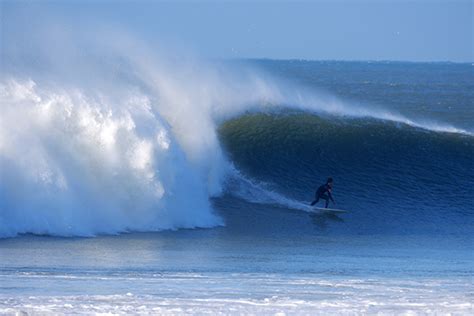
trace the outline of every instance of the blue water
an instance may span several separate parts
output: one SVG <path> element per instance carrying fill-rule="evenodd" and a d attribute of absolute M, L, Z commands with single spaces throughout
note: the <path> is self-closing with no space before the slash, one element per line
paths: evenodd
<path fill-rule="evenodd" d="M 197 74 L 176 77 L 165 72 L 160 80 L 145 75 L 118 81 L 122 88 L 139 79 L 128 102 L 108 103 L 83 87 L 79 97 L 68 90 L 57 90 L 31 73 L 34 84 L 9 74 L 2 84 L 2 111 L 8 119 L 22 117 L 33 127 L 23 132 L 7 119 L 3 120 L 11 136 L 8 142 L 0 138 L 1 175 L 0 192 L 0 301 L 0 313 L 115 313 L 226 314 L 297 313 L 301 314 L 354 313 L 472 313 L 474 258 L 474 106 L 474 79 L 471 64 L 376 63 L 249 60 L 206 65 L 222 77 Z M 335 179 L 334 194 L 338 207 L 349 211 L 343 214 L 311 213 L 308 205 L 316 189 L 329 175 Z M 114 88 L 104 87 L 103 94 L 112 93 L 109 99 L 116 100 Z"/>

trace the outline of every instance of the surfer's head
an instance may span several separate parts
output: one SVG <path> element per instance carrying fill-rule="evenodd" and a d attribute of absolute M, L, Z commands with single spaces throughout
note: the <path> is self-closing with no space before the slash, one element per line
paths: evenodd
<path fill-rule="evenodd" d="M 331 177 L 328 178 L 326 183 L 329 184 L 331 184 L 332 186 L 333 182 L 333 178 Z"/>

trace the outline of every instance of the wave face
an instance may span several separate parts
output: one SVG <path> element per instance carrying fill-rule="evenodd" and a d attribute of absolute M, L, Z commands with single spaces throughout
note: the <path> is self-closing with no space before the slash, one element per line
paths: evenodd
<path fill-rule="evenodd" d="M 255 202 L 272 207 L 305 210 L 315 187 L 329 174 L 336 178 L 339 203 L 355 213 L 350 223 L 363 227 L 370 223 L 378 225 L 378 230 L 390 230 L 386 223 L 390 221 L 404 227 L 438 227 L 441 222 L 472 228 L 473 171 L 471 158 L 473 150 L 472 131 L 465 126 L 419 121 L 397 112 L 371 105 L 339 100 L 330 93 L 317 92 L 314 87 L 280 79 L 250 62 L 202 62 L 189 57 L 167 56 L 133 40 L 98 34 L 97 38 L 109 38 L 108 44 L 87 42 L 87 55 L 80 37 L 65 36 L 61 50 L 50 50 L 48 43 L 30 43 L 41 48 L 18 55 L 17 51 L 27 52 L 21 45 L 7 45 L 2 56 L 4 71 L 0 78 L 0 238 L 27 233 L 69 236 L 89 236 L 134 231 L 150 231 L 225 225 L 226 203 L 212 203 L 212 197 L 229 196 L 244 203 Z"/>
<path fill-rule="evenodd" d="M 436 233 L 459 232 L 472 234 L 474 226 L 474 209 L 472 202 L 474 195 L 474 138 L 470 135 L 431 131 L 396 122 L 367 118 L 352 118 L 332 116 L 317 116 L 301 112 L 289 112 L 277 114 L 258 114 L 248 115 L 225 123 L 220 130 L 221 139 L 235 164 L 255 181 L 262 182 L 280 194 L 271 197 L 262 193 L 254 201 L 287 205 L 291 208 L 301 208 L 301 204 L 292 205 L 287 201 L 311 201 L 315 190 L 329 175 L 335 179 L 335 197 L 339 207 L 350 210 L 352 214 L 343 229 L 359 233 Z"/>

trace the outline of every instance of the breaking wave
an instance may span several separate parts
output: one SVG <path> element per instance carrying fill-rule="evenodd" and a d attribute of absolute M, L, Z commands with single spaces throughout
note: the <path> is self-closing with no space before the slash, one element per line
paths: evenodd
<path fill-rule="evenodd" d="M 403 141 L 414 142 L 415 148 L 450 138 L 472 150 L 472 135 L 470 131 L 436 123 L 416 122 L 397 114 L 379 108 L 355 106 L 332 97 L 274 79 L 242 62 L 204 62 L 196 60 L 164 57 L 133 45 L 134 49 L 107 47 L 106 53 L 83 56 L 77 59 L 55 61 L 53 55 L 41 61 L 52 67 L 50 72 L 37 65 L 26 68 L 5 67 L 6 71 L 0 79 L 0 164 L 1 171 L 0 194 L 0 236 L 5 237 L 25 233 L 71 236 L 89 236 L 134 231 L 150 231 L 223 225 L 224 221 L 213 209 L 210 198 L 229 190 L 229 178 L 238 183 L 237 196 L 261 203 L 278 203 L 287 207 L 305 209 L 305 197 L 302 192 L 315 183 L 303 175 L 329 171 L 343 179 L 343 172 L 354 173 L 354 166 L 367 159 L 383 159 L 386 152 L 379 149 L 388 141 L 395 141 L 395 146 L 402 147 Z M 294 144 L 320 149 L 315 170 L 310 169 L 314 153 L 299 155 Z M 346 165 L 340 160 L 351 148 L 357 152 L 356 161 Z M 450 169 L 456 178 L 462 173 L 455 163 L 445 162 L 441 167 Z M 284 172 L 301 173 L 296 181 L 296 191 L 287 190 L 293 178 Z M 298 120 L 289 125 L 280 119 L 296 111 Z M 353 148 L 355 135 L 361 136 L 360 152 Z M 357 186 L 366 181 L 355 176 L 348 176 Z M 372 164 L 369 175 L 372 179 L 380 165 Z M 279 188 L 275 192 L 263 185 L 265 180 Z M 324 166 L 327 161 L 335 162 L 339 171 Z M 267 160 L 267 164 L 260 165 L 255 159 Z M 299 143 L 289 139 L 305 136 Z M 221 146 L 222 137 L 227 145 L 225 152 Z M 436 162 L 441 161 L 443 153 L 437 153 Z M 277 127 L 264 120 L 277 120 Z M 391 174 L 402 174 L 404 170 L 393 170 Z M 97 56 L 114 56 L 105 61 Z M 374 138 L 377 144 L 366 143 Z M 441 146 L 451 146 L 448 140 Z M 396 124 L 404 125 L 401 131 Z"/>

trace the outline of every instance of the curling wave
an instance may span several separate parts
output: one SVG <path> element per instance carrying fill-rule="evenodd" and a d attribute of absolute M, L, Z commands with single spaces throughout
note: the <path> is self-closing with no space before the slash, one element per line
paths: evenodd
<path fill-rule="evenodd" d="M 246 177 L 230 188 L 234 194 L 254 203 L 278 205 L 292 209 L 308 210 L 308 204 L 313 198 L 314 191 L 329 175 L 336 179 L 335 194 L 339 207 L 350 210 L 350 221 L 344 228 L 359 233 L 398 233 L 411 232 L 426 233 L 459 232 L 471 234 L 474 228 L 472 198 L 474 194 L 474 165 L 472 159 L 474 151 L 474 137 L 468 134 L 443 132 L 424 129 L 403 123 L 378 119 L 331 116 L 319 116 L 302 112 L 289 111 L 281 114 L 251 114 L 226 122 L 219 129 L 221 139 L 233 162 Z"/>

